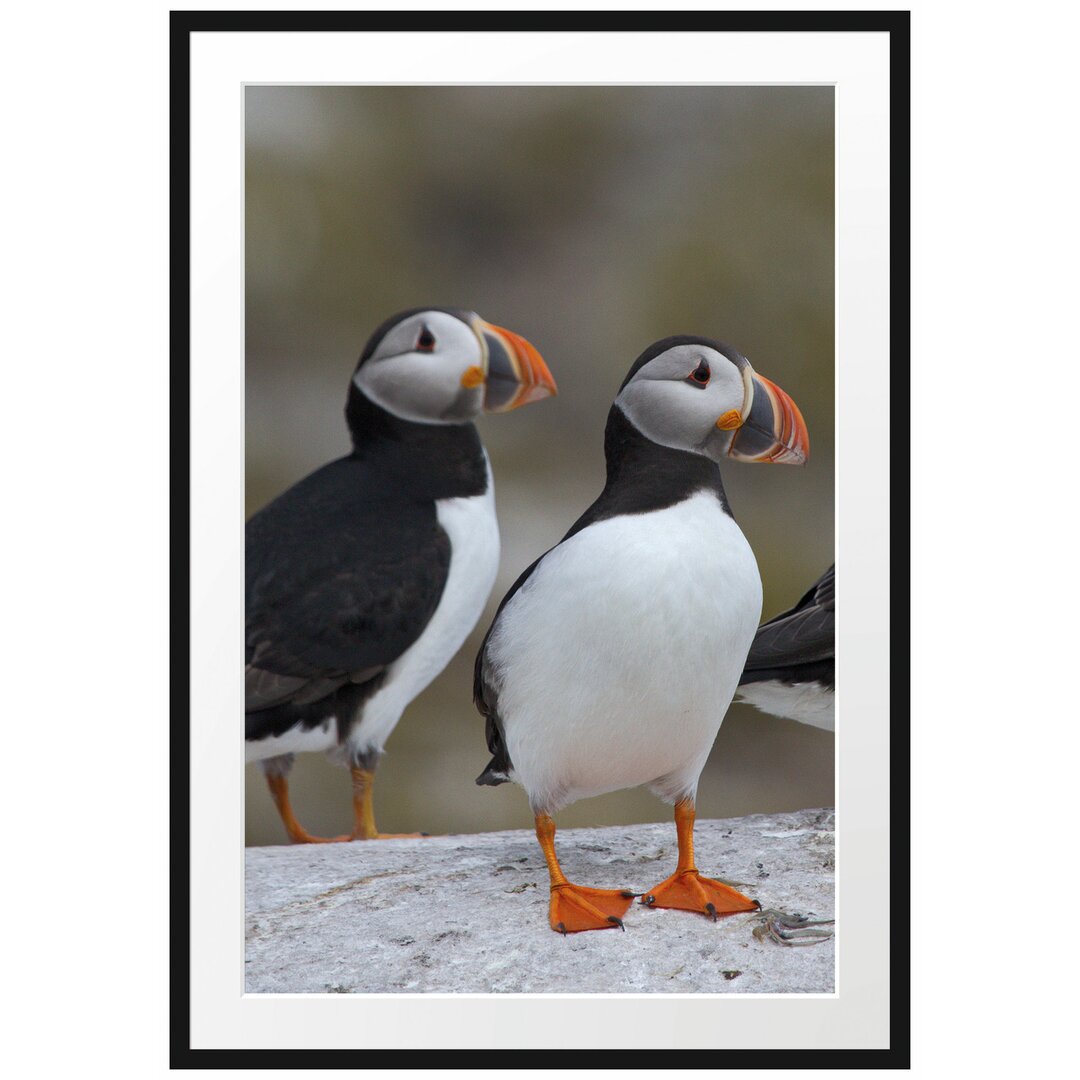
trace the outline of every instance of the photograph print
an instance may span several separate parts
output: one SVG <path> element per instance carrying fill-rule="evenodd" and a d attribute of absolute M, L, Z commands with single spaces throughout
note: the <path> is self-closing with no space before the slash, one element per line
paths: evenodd
<path fill-rule="evenodd" d="M 608 994 L 827 995 L 836 992 L 835 811 L 834 629 L 838 595 L 835 547 L 835 91 L 832 85 L 245 85 L 244 91 L 246 994 Z"/>

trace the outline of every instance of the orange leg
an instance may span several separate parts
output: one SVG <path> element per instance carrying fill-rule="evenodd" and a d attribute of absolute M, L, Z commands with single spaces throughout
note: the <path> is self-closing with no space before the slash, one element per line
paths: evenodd
<path fill-rule="evenodd" d="M 374 770 L 351 767 L 353 795 L 353 831 L 349 834 L 332 837 L 319 837 L 307 832 L 294 815 L 289 798 L 287 777 L 282 774 L 267 774 L 266 779 L 271 795 L 290 840 L 294 843 L 328 843 L 425 835 L 420 833 L 404 834 L 380 834 L 375 824 L 372 802 Z"/>
<path fill-rule="evenodd" d="M 318 837 L 307 832 L 296 818 L 292 810 L 289 798 L 287 776 L 280 774 L 267 774 L 266 779 L 271 795 L 290 840 L 294 843 L 325 843 L 351 840 L 351 836 L 341 836 L 333 838 Z"/>
<path fill-rule="evenodd" d="M 408 837 L 419 837 L 427 834 L 420 833 L 400 834 L 383 834 L 378 832 L 375 822 L 373 807 L 374 770 L 353 766 L 350 770 L 352 777 L 354 822 L 352 835 L 343 839 L 358 839 L 363 840 Z"/>
<path fill-rule="evenodd" d="M 561 871 L 554 848 L 555 824 L 548 815 L 536 815 L 535 820 L 537 838 L 544 853 L 550 876 L 549 920 L 552 929 L 563 934 L 595 929 L 623 927 L 621 917 L 629 907 L 635 894 L 626 890 L 607 890 L 583 887 L 570 883 Z"/>
<path fill-rule="evenodd" d="M 706 914 L 715 921 L 719 916 L 761 909 L 760 904 L 720 881 L 700 876 L 694 862 L 693 837 L 695 812 L 692 800 L 685 800 L 676 804 L 674 813 L 679 849 L 677 867 L 675 873 L 645 895 L 641 902 L 649 906 L 687 910 Z"/>

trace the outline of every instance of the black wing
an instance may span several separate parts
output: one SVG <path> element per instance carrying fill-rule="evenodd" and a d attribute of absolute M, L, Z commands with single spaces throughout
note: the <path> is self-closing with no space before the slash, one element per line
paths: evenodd
<path fill-rule="evenodd" d="M 450 541 L 438 523 L 433 500 L 412 500 L 355 459 L 349 458 L 329 464 L 290 489 L 250 520 L 246 530 L 247 584 L 246 681 L 248 713 L 288 704 L 300 706 L 320 700 L 347 683 L 363 683 L 375 677 L 417 640 L 436 609 L 446 581 L 450 560 Z"/>
<path fill-rule="evenodd" d="M 488 643 L 505 606 L 528 579 L 548 552 L 545 552 L 524 570 L 503 598 L 479 649 L 474 665 L 474 677 L 473 698 L 475 706 L 485 719 L 485 734 L 487 746 L 493 756 L 491 761 L 476 780 L 477 784 L 494 786 L 507 781 L 512 768 L 498 711 L 498 698 L 495 676 L 487 654 Z"/>
<path fill-rule="evenodd" d="M 834 657 L 835 623 L 834 566 L 830 567 L 793 608 L 774 617 L 759 628 L 748 656 L 740 684 L 778 677 L 779 673 L 805 665 L 829 662 L 830 668 Z"/>

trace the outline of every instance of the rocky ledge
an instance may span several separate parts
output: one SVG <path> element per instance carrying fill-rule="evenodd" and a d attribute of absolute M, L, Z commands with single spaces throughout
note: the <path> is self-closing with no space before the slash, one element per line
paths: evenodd
<path fill-rule="evenodd" d="M 534 834 L 525 830 L 362 843 L 253 848 L 246 851 L 246 988 L 249 993 L 505 992 L 526 993 L 828 993 L 834 991 L 835 939 L 830 937 L 834 907 L 834 814 L 821 809 L 723 820 L 698 820 L 695 835 L 696 863 L 703 874 L 720 877 L 761 902 L 763 913 L 725 917 L 716 922 L 689 912 L 649 909 L 635 902 L 624 917 L 624 928 L 560 936 L 547 926 L 548 878 Z M 564 872 L 577 884 L 645 892 L 673 872 L 676 857 L 674 827 L 669 823 L 558 831 L 557 845 Z"/>

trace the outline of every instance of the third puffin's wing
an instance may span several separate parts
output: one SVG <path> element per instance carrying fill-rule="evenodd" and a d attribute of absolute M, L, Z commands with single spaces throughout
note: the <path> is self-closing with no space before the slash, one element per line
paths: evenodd
<path fill-rule="evenodd" d="M 748 655 L 742 682 L 752 681 L 754 672 L 794 666 L 833 658 L 835 649 L 834 567 L 831 566 L 822 577 L 800 600 L 793 608 L 774 617 L 759 628 Z"/>

